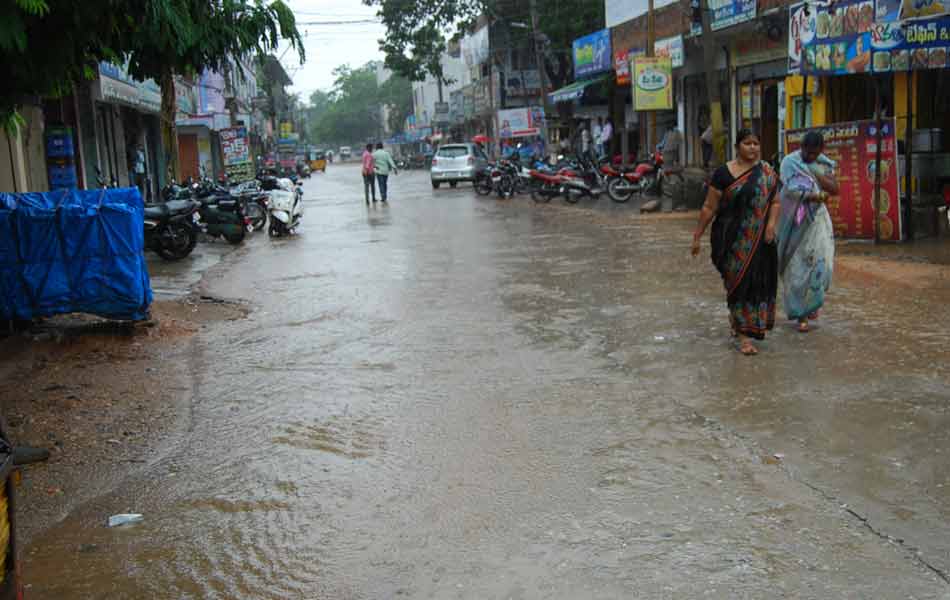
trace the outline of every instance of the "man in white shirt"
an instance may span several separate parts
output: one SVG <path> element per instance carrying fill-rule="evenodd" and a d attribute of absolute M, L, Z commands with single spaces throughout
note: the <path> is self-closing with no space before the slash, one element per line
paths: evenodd
<path fill-rule="evenodd" d="M 603 126 L 601 136 L 601 142 L 603 149 L 603 154 L 606 155 L 611 152 L 611 144 L 613 129 L 612 121 L 608 118 Z"/>
<path fill-rule="evenodd" d="M 592 135 L 596 151 L 598 157 L 603 157 L 603 151 L 602 134 L 603 126 L 603 121 L 602 117 L 598 117 L 597 122 L 593 126 L 592 131 Z"/>

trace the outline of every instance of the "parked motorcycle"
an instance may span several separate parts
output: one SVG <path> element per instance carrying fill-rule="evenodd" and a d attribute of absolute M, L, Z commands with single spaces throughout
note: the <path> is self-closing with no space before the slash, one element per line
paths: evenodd
<path fill-rule="evenodd" d="M 262 230 L 266 227 L 268 219 L 268 195 L 259 180 L 255 179 L 235 186 L 230 189 L 231 194 L 239 198 L 243 204 L 244 213 L 253 231 L 257 231 Z"/>
<path fill-rule="evenodd" d="M 268 206 L 270 215 L 269 236 L 276 237 L 294 234 L 302 219 L 303 213 L 302 191 L 299 185 L 295 184 L 286 178 L 277 179 L 277 189 L 268 192 L 269 198 Z"/>
<path fill-rule="evenodd" d="M 660 195 L 664 175 L 663 166 L 664 162 L 662 153 L 658 148 L 649 161 L 638 163 L 632 171 L 620 172 L 619 176 L 609 179 L 607 187 L 607 193 L 613 201 L 620 203 L 626 202 L 635 194 L 641 194 Z"/>
<path fill-rule="evenodd" d="M 201 203 L 191 198 L 186 190 L 181 198 L 171 198 L 160 204 L 146 205 L 144 211 L 144 226 L 145 246 L 155 252 L 162 258 L 170 261 L 183 259 L 189 255 L 197 244 L 199 228 L 198 224 Z"/>
<path fill-rule="evenodd" d="M 245 215 L 243 206 L 240 198 L 231 195 L 229 191 L 216 185 L 212 182 L 206 179 L 199 183 L 192 184 L 192 191 L 200 204 L 198 225 L 203 232 L 212 237 L 220 237 L 232 244 L 242 243 L 248 229 L 254 230 Z"/>

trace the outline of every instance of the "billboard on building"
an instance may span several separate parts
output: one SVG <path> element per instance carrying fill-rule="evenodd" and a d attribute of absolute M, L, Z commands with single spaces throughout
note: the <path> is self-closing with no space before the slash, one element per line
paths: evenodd
<path fill-rule="evenodd" d="M 748 21 L 753 20 L 756 14 L 756 0 L 708 0 L 708 8 L 712 12 L 710 26 L 713 31 L 722 29 Z"/>
<path fill-rule="evenodd" d="M 151 78 L 143 82 L 133 79 L 128 72 L 128 64 L 118 65 L 103 61 L 99 65 L 99 76 L 100 92 L 103 100 L 112 101 L 130 106 L 148 112 L 159 113 L 161 109 L 161 89 Z"/>
<path fill-rule="evenodd" d="M 603 72 L 610 71 L 612 67 L 611 38 L 609 29 L 605 29 L 587 35 L 577 39 L 573 43 L 574 74 L 576 79 L 588 77 Z"/>
<path fill-rule="evenodd" d="M 673 68 L 679 68 L 684 66 L 684 48 L 682 34 L 656 40 L 654 44 L 654 55 L 657 57 L 670 57 Z"/>
<path fill-rule="evenodd" d="M 543 109 L 539 107 L 498 110 L 499 136 L 504 139 L 508 138 L 527 137 L 541 135 L 544 119 Z"/>

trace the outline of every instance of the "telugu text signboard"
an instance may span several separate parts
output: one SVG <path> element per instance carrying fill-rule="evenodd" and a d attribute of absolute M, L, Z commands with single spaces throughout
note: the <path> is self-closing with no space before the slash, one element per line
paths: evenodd
<path fill-rule="evenodd" d="M 787 153 L 797 150 L 805 133 L 812 130 L 821 132 L 825 141 L 825 154 L 838 163 L 837 170 L 840 193 L 829 200 L 828 207 L 834 226 L 835 233 L 837 237 L 874 239 L 874 204 L 877 125 L 875 121 L 857 121 L 834 124 L 818 128 L 793 130 L 786 132 Z M 893 119 L 883 120 L 881 154 L 880 226 L 880 240 L 899 241 L 901 234 L 899 183 L 897 173 L 897 161 L 895 123 Z"/>
<path fill-rule="evenodd" d="M 726 28 L 744 22 L 749 21 L 754 19 L 756 14 L 756 0 L 708 0 L 708 8 L 712 12 L 710 26 L 713 31 Z"/>
<path fill-rule="evenodd" d="M 612 69 L 611 38 L 609 29 L 604 29 L 577 39 L 573 43 L 574 74 L 576 79 L 588 77 Z"/>
<path fill-rule="evenodd" d="M 934 69 L 946 69 L 950 52 L 950 17 L 943 16 L 935 18 L 901 22 L 887 22 L 875 23 L 870 32 L 873 51 L 873 71 L 880 72 Z"/>
<path fill-rule="evenodd" d="M 673 106 L 672 99 L 672 65 L 670 57 L 635 57 L 632 62 L 633 68 L 633 91 L 636 111 L 672 110 Z"/>
<path fill-rule="evenodd" d="M 254 178 L 254 171 L 250 156 L 247 132 L 246 127 L 225 128 L 219 132 L 224 166 L 229 179 L 233 182 L 248 180 Z"/>

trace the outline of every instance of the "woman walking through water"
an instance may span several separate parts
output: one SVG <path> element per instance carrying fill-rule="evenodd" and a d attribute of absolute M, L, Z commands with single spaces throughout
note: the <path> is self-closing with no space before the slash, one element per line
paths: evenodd
<path fill-rule="evenodd" d="M 803 139 L 801 149 L 786 156 L 781 163 L 781 218 L 778 231 L 778 267 L 784 290 L 784 305 L 789 319 L 798 321 L 798 330 L 803 333 L 809 331 L 809 320 L 817 319 L 832 279 L 834 256 L 834 235 L 832 223 L 826 204 L 830 196 L 839 194 L 839 186 L 833 174 L 835 163 L 822 153 L 824 146 L 823 138 L 819 132 L 808 132 Z"/>
<path fill-rule="evenodd" d="M 732 334 L 739 338 L 739 351 L 746 356 L 759 353 L 751 339 L 764 339 L 766 332 L 774 327 L 778 275 L 777 271 L 776 230 L 780 207 L 775 198 L 778 187 L 778 177 L 770 166 L 760 160 L 761 149 L 758 136 L 748 129 L 742 129 L 737 133 L 735 159 L 720 167 L 713 174 L 692 243 L 692 256 L 700 253 L 700 241 L 709 223 L 715 218 L 711 232 L 711 259 L 722 277 L 726 291 Z"/>

